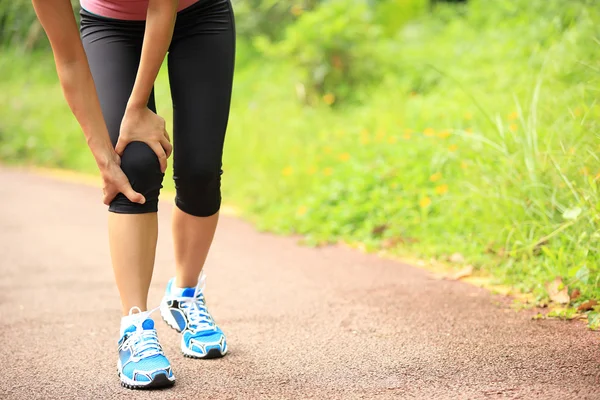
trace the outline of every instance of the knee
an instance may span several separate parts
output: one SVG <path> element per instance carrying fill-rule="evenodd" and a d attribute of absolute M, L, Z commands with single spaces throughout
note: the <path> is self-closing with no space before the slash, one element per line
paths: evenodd
<path fill-rule="evenodd" d="M 220 183 L 222 171 L 218 168 L 206 165 L 197 165 L 188 169 L 183 173 L 177 173 L 174 177 L 177 194 L 176 197 L 176 204 L 178 208 L 187 213 L 196 216 L 206 217 L 214 214 L 219 211 L 221 203 Z"/>
<path fill-rule="evenodd" d="M 143 195 L 146 199 L 145 204 L 139 204 L 130 202 L 121 192 L 111 203 L 109 210 L 118 213 L 143 213 L 156 212 L 158 208 L 158 200 L 164 174 L 161 171 L 158 158 L 154 152 L 144 142 L 131 142 L 125 149 L 121 158 L 121 168 L 127 177 L 133 189 Z"/>

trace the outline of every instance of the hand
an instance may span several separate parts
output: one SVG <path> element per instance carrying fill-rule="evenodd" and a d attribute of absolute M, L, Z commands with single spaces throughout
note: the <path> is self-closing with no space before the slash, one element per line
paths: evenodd
<path fill-rule="evenodd" d="M 162 172 L 165 172 L 167 165 L 167 159 L 170 155 L 172 151 L 172 146 L 167 132 L 166 132 L 164 119 L 153 112 L 145 106 L 139 107 L 127 108 L 120 127 L 120 135 L 115 148 L 116 153 L 121 157 L 127 145 L 132 142 L 137 141 L 146 143 L 156 154 L 158 158 Z"/>
<path fill-rule="evenodd" d="M 104 161 L 99 165 L 103 183 L 103 203 L 109 205 L 118 193 L 123 193 L 131 202 L 143 204 L 145 203 L 145 199 L 143 195 L 133 190 L 127 177 L 122 170 L 120 166 L 120 157 L 111 149 L 112 154 L 109 154 L 104 157 Z"/>

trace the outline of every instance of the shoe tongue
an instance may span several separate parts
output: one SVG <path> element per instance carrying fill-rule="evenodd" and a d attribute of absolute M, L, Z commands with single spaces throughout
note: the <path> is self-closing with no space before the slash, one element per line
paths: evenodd
<path fill-rule="evenodd" d="M 142 322 L 142 328 L 145 330 L 150 330 L 154 329 L 154 321 L 151 319 L 149 318 Z"/>
<path fill-rule="evenodd" d="M 154 329 L 154 322 L 152 319 L 148 318 L 149 319 L 145 319 L 142 323 L 141 326 L 143 330 L 149 330 Z M 124 330 L 124 333 L 130 333 L 134 332 L 138 329 L 137 328 L 135 324 L 133 324 Z"/>
<path fill-rule="evenodd" d="M 181 293 L 181 297 L 194 297 L 195 293 L 195 288 L 184 288 Z"/>

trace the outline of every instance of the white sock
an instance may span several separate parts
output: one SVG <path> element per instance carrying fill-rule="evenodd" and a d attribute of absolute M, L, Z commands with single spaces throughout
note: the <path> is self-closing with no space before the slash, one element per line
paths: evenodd
<path fill-rule="evenodd" d="M 175 285 L 174 281 L 169 292 L 171 296 L 178 297 L 192 297 L 194 296 L 196 287 L 179 287 Z"/>
<path fill-rule="evenodd" d="M 124 332 L 124 330 L 131 326 L 132 325 L 138 324 L 143 321 L 149 317 L 149 313 L 150 312 L 146 311 L 144 312 L 136 313 L 122 317 L 120 327 L 120 336 L 123 336 Z"/>

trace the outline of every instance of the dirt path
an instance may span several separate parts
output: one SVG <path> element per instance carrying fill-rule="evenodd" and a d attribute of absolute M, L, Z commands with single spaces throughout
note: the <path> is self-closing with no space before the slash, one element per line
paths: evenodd
<path fill-rule="evenodd" d="M 119 305 L 109 261 L 105 231 L 106 212 L 98 189 L 0 168 L 0 343 L 0 399 L 101 399 L 124 398 L 165 399 L 394 399 L 600 399 L 600 336 L 579 324 L 554 321 L 532 321 L 527 313 L 517 313 L 493 304 L 493 297 L 485 291 L 463 283 L 435 280 L 422 270 L 341 248 L 310 249 L 297 246 L 293 239 L 261 234 L 237 219 L 223 217 L 207 266 L 207 295 L 212 313 L 228 336 L 231 353 L 223 359 L 206 361 L 183 358 L 178 349 L 179 337 L 154 315 L 163 346 L 173 365 L 178 382 L 173 389 L 159 392 L 132 392 L 119 386 L 116 370 Z M 160 217 L 161 234 L 150 304 L 157 306 L 173 265 L 169 228 L 170 204 L 162 203 Z"/>

